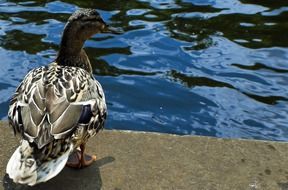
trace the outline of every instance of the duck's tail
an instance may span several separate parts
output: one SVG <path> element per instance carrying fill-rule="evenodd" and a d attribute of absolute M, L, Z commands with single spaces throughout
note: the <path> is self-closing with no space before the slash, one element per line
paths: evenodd
<path fill-rule="evenodd" d="M 47 181 L 57 175 L 64 167 L 73 148 L 72 145 L 62 154 L 58 157 L 44 162 L 40 162 L 39 160 L 35 159 L 35 155 L 33 153 L 33 149 L 26 140 L 22 140 L 21 144 L 16 150 L 13 154 L 9 161 L 7 165 L 6 171 L 9 176 L 15 183 L 26 184 L 32 186 L 38 183 Z"/>

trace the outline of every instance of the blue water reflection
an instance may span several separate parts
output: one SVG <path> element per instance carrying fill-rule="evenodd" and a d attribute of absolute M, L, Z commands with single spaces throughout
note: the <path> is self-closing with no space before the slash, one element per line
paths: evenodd
<path fill-rule="evenodd" d="M 177 1 L 173 0 L 95 1 L 77 1 L 73 0 L 53 1 L 33 1 L 1 0 L 0 5 L 0 55 L 1 59 L 0 78 L 0 117 L 6 119 L 9 99 L 21 80 L 30 69 L 50 62 L 55 58 L 65 22 L 71 13 L 79 7 L 95 7 L 110 25 L 124 29 L 122 35 L 105 34 L 97 35 L 86 42 L 85 47 L 93 65 L 94 73 L 105 89 L 109 112 L 107 129 L 123 129 L 181 134 L 204 135 L 233 138 L 246 138 L 288 141 L 288 92 L 287 88 L 288 74 L 288 37 L 287 33 L 288 3 L 284 1 L 266 2 L 247 0 L 187 0 Z"/>

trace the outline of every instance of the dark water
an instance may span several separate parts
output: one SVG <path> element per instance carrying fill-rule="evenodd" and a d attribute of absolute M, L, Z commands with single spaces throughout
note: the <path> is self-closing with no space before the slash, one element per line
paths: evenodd
<path fill-rule="evenodd" d="M 95 36 L 85 43 L 85 47 L 93 65 L 95 75 L 105 89 L 109 110 L 107 128 L 152 131 L 168 133 L 205 135 L 221 137 L 265 139 L 272 140 L 288 140 L 288 92 L 287 88 L 288 74 L 288 2 L 284 0 L 273 1 L 269 0 L 148 0 L 129 1 L 125 0 L 85 1 L 1 1 L 0 8 L 0 118 L 7 118 L 8 100 L 21 80 L 30 69 L 51 62 L 55 57 L 63 28 L 66 20 L 73 11 L 79 7 L 97 8 L 109 25 L 122 28 L 125 32 L 120 35 L 103 34 Z"/>

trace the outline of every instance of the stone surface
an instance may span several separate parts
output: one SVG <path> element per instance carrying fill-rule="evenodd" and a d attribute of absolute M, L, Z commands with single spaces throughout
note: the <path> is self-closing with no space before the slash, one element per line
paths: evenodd
<path fill-rule="evenodd" d="M 81 170 L 77 170 L 66 168 L 57 176 L 48 182 L 32 187 L 22 186 L 13 184 L 9 178 L 5 174 L 5 169 L 7 162 L 17 145 L 12 130 L 6 127 L 7 122 L 0 122 L 0 139 L 1 147 L 0 160 L 1 184 L 0 189 L 33 190 L 39 189 L 44 190 L 95 190 L 99 189 L 110 190 L 127 190 L 143 189 L 152 190 L 156 189 L 179 190 L 194 190 L 258 190 L 283 190 L 288 189 L 288 146 L 286 143 L 242 140 L 221 139 L 208 137 L 186 136 L 180 136 L 161 134 L 120 131 L 103 131 L 98 135 L 90 140 L 88 148 L 88 152 L 97 154 L 98 160 L 90 167 Z"/>

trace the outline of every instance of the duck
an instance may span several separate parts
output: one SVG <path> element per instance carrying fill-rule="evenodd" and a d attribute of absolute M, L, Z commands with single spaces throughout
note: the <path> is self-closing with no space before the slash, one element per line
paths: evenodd
<path fill-rule="evenodd" d="M 20 137 L 20 144 L 9 160 L 6 168 L 6 172 L 14 183 L 25 184 L 31 186 L 47 181 L 56 176 L 66 165 L 75 168 L 82 168 L 91 165 L 96 159 L 96 155 L 89 155 L 85 153 L 85 146 L 88 140 L 104 128 L 107 112 L 105 97 L 101 84 L 94 78 L 91 65 L 88 57 L 83 47 L 86 40 L 98 33 L 116 33 L 110 26 L 105 23 L 98 12 L 94 9 L 81 8 L 75 11 L 69 18 L 64 28 L 59 50 L 55 60 L 48 65 L 39 67 L 31 70 L 24 78 L 16 90 L 10 101 L 8 115 L 9 124 L 12 128 L 15 135 Z"/>

